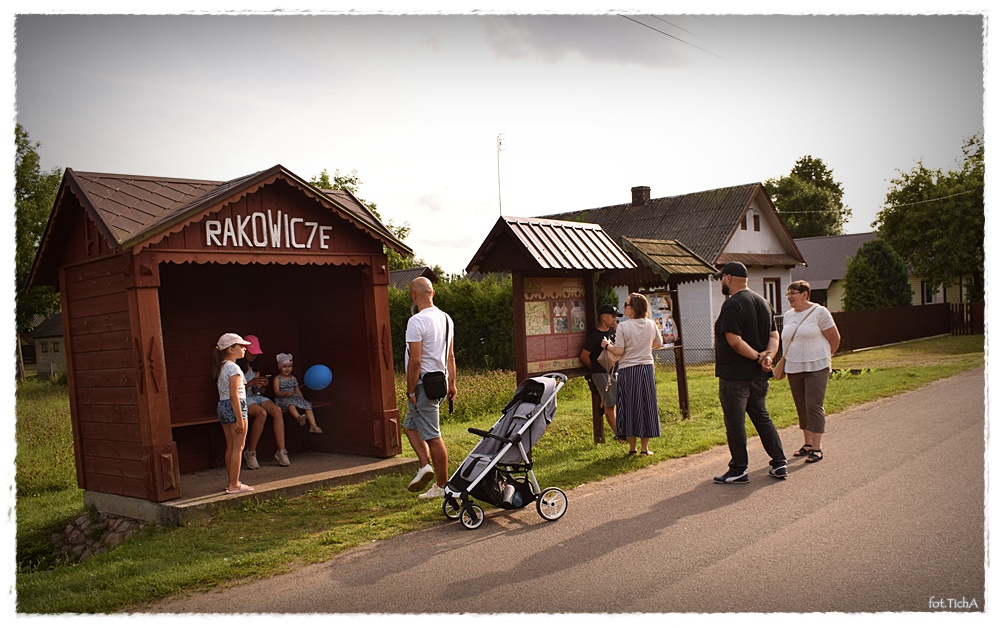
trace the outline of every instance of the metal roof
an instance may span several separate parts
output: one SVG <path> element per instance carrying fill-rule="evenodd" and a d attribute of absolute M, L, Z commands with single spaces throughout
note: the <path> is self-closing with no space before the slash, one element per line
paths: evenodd
<path fill-rule="evenodd" d="M 437 276 L 429 267 L 423 266 L 412 268 L 393 270 L 389 274 L 389 284 L 394 287 L 401 290 L 408 290 L 410 283 L 415 279 L 419 277 L 425 277 L 433 283 L 439 281 Z"/>
<path fill-rule="evenodd" d="M 823 289 L 829 286 L 832 281 L 842 280 L 846 275 L 847 260 L 854 256 L 861 245 L 878 237 L 874 232 L 867 233 L 813 237 L 796 239 L 795 243 L 805 258 L 808 266 L 792 268 L 791 277 L 792 281 L 805 280 L 815 289 Z"/>
<path fill-rule="evenodd" d="M 800 265 L 804 260 L 797 258 L 794 242 L 774 210 L 770 198 L 760 183 L 747 184 L 649 200 L 640 205 L 629 203 L 551 215 L 546 218 L 578 220 L 601 225 L 605 232 L 617 242 L 623 236 L 631 238 L 647 238 L 657 240 L 675 240 L 681 242 L 699 257 L 713 264 L 725 263 L 719 259 L 755 196 L 759 195 L 769 211 L 761 212 L 773 227 L 778 238 L 785 241 L 788 252 L 777 265 Z"/>
<path fill-rule="evenodd" d="M 514 270 L 515 259 L 492 259 L 501 254 L 496 247 L 501 243 L 511 245 L 530 260 L 532 269 L 555 270 L 601 270 L 635 268 L 635 264 L 599 225 L 537 218 L 505 217 L 501 216 L 467 267 L 468 272 L 479 271 Z"/>

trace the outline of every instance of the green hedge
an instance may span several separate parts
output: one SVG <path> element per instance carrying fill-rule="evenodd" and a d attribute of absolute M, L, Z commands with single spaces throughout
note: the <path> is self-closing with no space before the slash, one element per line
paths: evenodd
<path fill-rule="evenodd" d="M 434 285 L 436 305 L 451 316 L 455 325 L 455 343 L 456 361 L 461 369 L 514 370 L 512 283 L 510 276 L 501 279 L 491 276 L 481 281 L 474 281 L 467 278 L 441 280 Z M 406 323 L 412 312 L 408 291 L 389 287 L 389 299 L 395 367 L 401 371 L 404 367 Z"/>
<path fill-rule="evenodd" d="M 435 304 L 454 319 L 456 360 L 460 370 L 515 370 L 513 327 L 512 280 L 509 275 L 501 279 L 492 275 L 480 281 L 463 278 L 443 279 L 434 284 Z M 412 313 L 408 291 L 389 286 L 390 315 L 395 369 L 401 372 L 404 368 L 406 322 Z M 598 304 L 616 304 L 617 297 L 613 289 L 598 290 Z"/>

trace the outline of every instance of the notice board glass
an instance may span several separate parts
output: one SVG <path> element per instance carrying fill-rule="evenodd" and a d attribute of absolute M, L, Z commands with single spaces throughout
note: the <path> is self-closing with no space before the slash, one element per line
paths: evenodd
<path fill-rule="evenodd" d="M 532 374 L 543 373 L 584 367 L 579 357 L 586 338 L 585 286 L 584 278 L 525 277 L 523 281 L 527 371 Z"/>

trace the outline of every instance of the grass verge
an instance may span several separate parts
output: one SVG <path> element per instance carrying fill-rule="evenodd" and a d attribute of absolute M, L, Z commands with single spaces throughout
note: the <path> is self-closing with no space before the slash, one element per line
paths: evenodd
<path fill-rule="evenodd" d="M 62 562 L 49 556 L 48 536 L 83 511 L 82 491 L 76 487 L 66 387 L 30 381 L 17 390 L 17 611 L 21 613 L 108 613 L 140 610 L 161 598 L 282 573 L 306 564 L 328 560 L 347 549 L 444 522 L 439 502 L 418 500 L 404 488 L 410 477 L 386 476 L 361 484 L 314 491 L 293 499 L 254 500 L 239 510 L 221 511 L 210 518 L 180 526 L 149 526 L 116 548 L 81 563 Z M 688 368 L 691 419 L 681 420 L 673 370 L 657 369 L 662 435 L 651 441 L 652 457 L 625 457 L 626 446 L 613 442 L 601 446 L 593 443 L 589 392 L 583 379 L 572 379 L 559 395 L 556 419 L 533 451 L 539 483 L 569 488 L 726 443 L 713 366 Z M 828 414 L 859 404 L 897 394 L 983 364 L 983 336 L 937 338 L 836 357 L 826 400 Z M 453 471 L 479 439 L 467 433 L 468 426 L 489 428 L 514 390 L 514 374 L 494 371 L 460 377 L 460 403 L 442 427 Z M 768 406 L 779 428 L 797 422 L 787 383 L 773 383 Z M 414 455 L 406 444 L 403 456 Z"/>

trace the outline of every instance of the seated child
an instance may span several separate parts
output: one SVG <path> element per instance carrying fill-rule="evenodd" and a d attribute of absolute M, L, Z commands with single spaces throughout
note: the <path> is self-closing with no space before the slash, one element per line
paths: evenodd
<path fill-rule="evenodd" d="M 288 409 L 290 414 L 303 426 L 307 419 L 310 426 L 309 431 L 313 433 L 322 433 L 322 429 L 317 426 L 311 404 L 302 397 L 297 380 L 292 374 L 293 364 L 293 355 L 281 352 L 277 357 L 279 373 L 273 380 L 273 388 L 275 395 L 275 403 L 283 409 Z M 299 414 L 300 409 L 305 414 Z"/>

